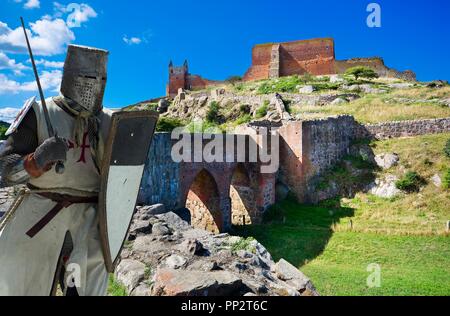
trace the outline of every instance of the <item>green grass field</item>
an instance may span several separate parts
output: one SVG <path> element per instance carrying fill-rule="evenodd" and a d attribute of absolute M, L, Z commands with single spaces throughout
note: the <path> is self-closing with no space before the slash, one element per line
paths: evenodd
<path fill-rule="evenodd" d="M 253 236 L 271 252 L 275 260 L 284 258 L 298 267 L 311 278 L 321 295 L 450 295 L 450 238 L 446 236 L 430 236 L 394 235 L 347 231 L 333 232 L 333 226 L 354 215 L 354 210 L 346 207 L 335 208 L 300 205 L 292 201 L 285 201 L 277 205 L 277 210 L 285 219 L 266 224 L 237 229 L 239 235 Z M 381 288 L 370 288 L 365 284 L 370 273 L 366 271 L 368 264 L 377 263 L 381 266 Z"/>
<path fill-rule="evenodd" d="M 393 199 L 382 199 L 366 193 L 358 193 L 353 199 L 338 199 L 324 202 L 317 206 L 300 205 L 291 199 L 281 202 L 271 209 L 266 224 L 235 228 L 238 235 L 253 236 L 266 247 L 276 260 L 284 258 L 301 269 L 304 273 L 310 277 L 322 295 L 450 295 L 450 236 L 446 229 L 446 223 L 450 218 L 450 191 L 436 186 L 429 181 L 420 192 L 401 195 Z M 446 142 L 450 137 L 449 133 L 383 141 L 371 144 L 375 153 L 397 152 L 400 157 L 399 165 L 387 171 L 378 171 L 378 177 L 388 173 L 400 176 L 407 171 L 415 171 L 427 180 L 436 173 L 443 177 L 443 171 L 450 167 L 450 159 L 445 156 L 443 150 Z M 381 288 L 371 288 L 367 287 L 367 279 L 371 273 L 366 271 L 369 264 L 380 264 L 381 270 Z"/>

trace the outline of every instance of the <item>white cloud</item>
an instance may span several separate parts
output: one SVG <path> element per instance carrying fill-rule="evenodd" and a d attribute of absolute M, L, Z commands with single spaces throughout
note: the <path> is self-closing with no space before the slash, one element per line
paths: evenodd
<path fill-rule="evenodd" d="M 3 74 L 0 73 L 0 94 L 17 94 L 21 92 L 37 92 L 37 85 L 35 81 L 30 81 L 22 83 L 12 80 Z M 41 85 L 44 91 L 58 92 L 60 87 L 62 76 L 62 70 L 54 70 L 52 71 L 43 71 L 40 78 Z"/>
<path fill-rule="evenodd" d="M 6 75 L 0 73 L 0 96 L 1 94 L 10 93 L 16 94 L 19 92 L 20 88 L 20 83 L 9 79 L 6 76 Z"/>
<path fill-rule="evenodd" d="M 42 18 L 34 23 L 30 23 L 31 30 L 27 29 L 27 31 L 33 51 L 35 55 L 49 56 L 63 53 L 66 45 L 73 41 L 75 37 L 74 33 L 69 29 L 64 20 L 60 19 L 55 19 L 53 20 L 47 16 Z M 12 53 L 27 53 L 26 43 L 22 28 L 18 27 L 14 29 L 9 28 L 7 24 L 0 21 L 0 50 Z"/>
<path fill-rule="evenodd" d="M 17 108 L 5 107 L 7 108 L 1 108 L 0 111 L 0 120 L 5 122 L 12 123 L 15 119 L 16 118 L 18 113 L 21 110 Z"/>
<path fill-rule="evenodd" d="M 47 68 L 63 68 L 64 64 L 64 62 L 60 62 L 50 61 L 44 59 L 40 59 L 35 61 L 36 65 L 42 65 Z M 27 62 L 31 62 L 30 60 Z"/>
<path fill-rule="evenodd" d="M 143 43 L 147 44 L 149 42 L 149 38 L 152 37 L 153 34 L 152 34 L 151 30 L 147 30 L 144 32 L 139 36 L 127 37 L 129 36 L 125 35 L 122 38 L 122 39 L 126 44 L 131 45 L 138 45 Z"/>
<path fill-rule="evenodd" d="M 141 38 L 137 37 L 133 37 L 129 38 L 125 35 L 123 38 L 123 40 L 126 44 L 131 45 L 137 45 L 141 44 L 143 40 Z"/>
<path fill-rule="evenodd" d="M 27 9 L 31 9 L 40 8 L 40 1 L 38 0 L 29 0 L 24 4 L 24 8 Z"/>
<path fill-rule="evenodd" d="M 67 25 L 69 28 L 80 27 L 82 23 L 86 22 L 90 19 L 98 16 L 97 12 L 90 6 L 84 3 L 71 3 L 66 6 L 57 2 L 53 2 L 55 14 L 53 15 L 58 18 L 63 16 L 67 14 Z"/>
<path fill-rule="evenodd" d="M 11 59 L 4 53 L 0 51 L 0 70 L 12 70 L 16 76 L 17 75 L 19 76 L 24 74 L 21 72 L 30 68 L 26 66 L 21 63 L 17 63 L 15 59 Z"/>

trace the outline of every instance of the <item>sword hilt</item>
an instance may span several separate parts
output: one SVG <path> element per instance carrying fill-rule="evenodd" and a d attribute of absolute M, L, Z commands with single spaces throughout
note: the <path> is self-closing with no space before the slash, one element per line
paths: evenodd
<path fill-rule="evenodd" d="M 65 170 L 65 167 L 63 162 L 62 161 L 58 161 L 55 167 L 55 169 L 56 173 L 62 175 L 60 174 L 64 174 Z"/>
<path fill-rule="evenodd" d="M 56 173 L 60 175 L 64 174 L 65 170 L 65 166 L 63 161 L 58 161 L 55 166 L 55 169 Z M 56 132 L 55 133 L 54 137 L 57 138 L 58 138 L 58 136 Z"/>

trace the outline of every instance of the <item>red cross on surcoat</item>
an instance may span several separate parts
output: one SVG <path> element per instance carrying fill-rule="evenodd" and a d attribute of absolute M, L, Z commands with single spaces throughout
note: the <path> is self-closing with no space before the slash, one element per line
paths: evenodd
<path fill-rule="evenodd" d="M 83 162 L 81 163 L 86 163 L 86 156 L 85 158 L 86 150 L 89 149 L 90 149 L 90 145 L 88 141 L 88 134 L 86 131 L 83 136 L 83 140 L 82 144 L 77 148 L 81 148 L 82 151 L 81 152 L 79 160 L 78 159 L 77 163 Z M 69 140 L 69 149 L 75 149 L 76 147 L 75 143 Z"/>

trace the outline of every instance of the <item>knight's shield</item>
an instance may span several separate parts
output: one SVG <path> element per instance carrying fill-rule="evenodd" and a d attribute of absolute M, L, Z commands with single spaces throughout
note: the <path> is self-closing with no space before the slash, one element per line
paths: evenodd
<path fill-rule="evenodd" d="M 99 202 L 99 213 L 101 238 L 106 267 L 109 272 L 113 271 L 129 229 L 135 209 L 146 160 L 153 136 L 158 118 L 158 114 L 150 111 L 137 111 L 133 112 L 117 112 L 113 114 L 108 139 L 105 146 Z"/>

